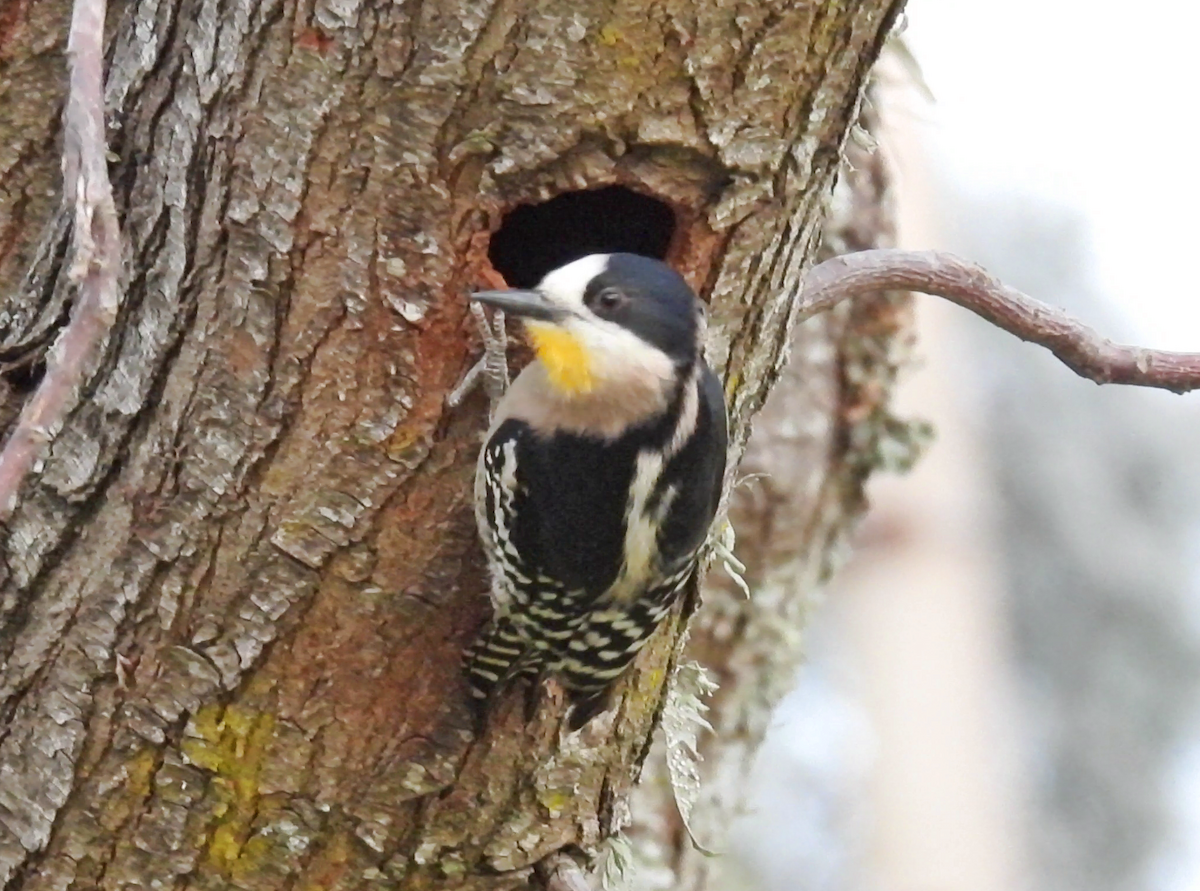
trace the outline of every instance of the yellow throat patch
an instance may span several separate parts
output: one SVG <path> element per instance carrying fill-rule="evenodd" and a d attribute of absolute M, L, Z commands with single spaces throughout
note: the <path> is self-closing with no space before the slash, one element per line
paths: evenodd
<path fill-rule="evenodd" d="M 577 395 L 590 392 L 594 385 L 589 356 L 584 346 L 575 335 L 556 325 L 539 322 L 526 322 L 526 327 L 538 358 L 542 363 L 552 384 L 566 394 Z"/>

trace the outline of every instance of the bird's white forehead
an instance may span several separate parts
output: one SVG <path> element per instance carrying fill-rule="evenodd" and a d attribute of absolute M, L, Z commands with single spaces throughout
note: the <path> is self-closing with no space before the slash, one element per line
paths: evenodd
<path fill-rule="evenodd" d="M 538 290 L 554 301 L 573 306 L 582 306 L 583 296 L 589 283 L 606 269 L 609 258 L 609 254 L 593 254 L 573 261 L 548 273 L 538 286 Z"/>

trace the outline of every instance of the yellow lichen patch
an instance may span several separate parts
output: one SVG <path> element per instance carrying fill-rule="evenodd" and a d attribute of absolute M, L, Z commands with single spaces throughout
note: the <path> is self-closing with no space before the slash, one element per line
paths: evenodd
<path fill-rule="evenodd" d="M 573 794 L 560 789 L 539 789 L 537 793 L 538 800 L 541 804 L 552 817 L 557 817 L 563 813 L 574 798 Z"/>
<path fill-rule="evenodd" d="M 526 326 L 538 358 L 542 363 L 552 384 L 568 395 L 578 395 L 591 391 L 594 385 L 590 359 L 583 343 L 572 333 L 559 326 L 545 323 L 529 322 Z"/>
<path fill-rule="evenodd" d="M 630 690 L 630 698 L 638 704 L 639 709 L 651 709 L 657 706 L 666 677 L 665 668 L 659 663 L 643 669 L 641 676 L 637 685 Z"/>
<path fill-rule="evenodd" d="M 259 779 L 274 729 L 275 719 L 270 714 L 235 705 L 223 709 L 218 706 L 205 706 L 198 710 L 191 722 L 191 735 L 181 743 L 181 751 L 191 763 L 214 774 L 211 783 L 212 793 L 216 800 L 212 811 L 216 819 L 207 848 L 207 854 L 212 864 L 226 875 L 254 865 L 244 861 L 267 853 L 265 840 L 247 841 L 253 819 L 260 809 Z"/>
<path fill-rule="evenodd" d="M 151 792 L 151 782 L 157 763 L 157 753 L 152 749 L 143 749 L 136 754 L 126 766 L 125 771 L 126 781 L 125 785 L 127 790 L 135 796 L 142 798 L 146 797 Z"/>
<path fill-rule="evenodd" d="M 106 830 L 115 831 L 135 815 L 143 810 L 146 801 L 153 789 L 153 780 L 159 765 L 159 753 L 153 748 L 143 748 L 134 753 L 121 767 L 123 778 L 122 788 L 108 800 L 100 816 L 100 823 Z"/>
<path fill-rule="evenodd" d="M 663 686 L 666 680 L 666 663 L 656 655 L 639 664 L 638 670 L 631 675 L 631 682 L 624 684 L 622 700 L 623 713 L 637 719 L 657 710 L 664 695 Z M 656 635 L 655 640 L 659 639 L 660 630 Z"/>
<path fill-rule="evenodd" d="M 599 39 L 602 44 L 610 47 L 616 45 L 622 38 L 622 34 L 619 29 L 610 25 L 602 27 L 599 33 Z"/>
<path fill-rule="evenodd" d="M 727 399 L 731 399 L 736 395 L 741 383 L 740 373 L 734 372 L 729 375 L 725 385 L 725 390 Z"/>

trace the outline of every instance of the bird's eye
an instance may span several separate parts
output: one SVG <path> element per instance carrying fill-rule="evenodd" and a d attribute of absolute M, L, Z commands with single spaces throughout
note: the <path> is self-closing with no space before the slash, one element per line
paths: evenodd
<path fill-rule="evenodd" d="M 610 311 L 616 309 L 624 303 L 626 299 L 625 295 L 619 291 L 611 289 L 607 289 L 600 292 L 596 298 L 596 308 L 605 311 Z"/>

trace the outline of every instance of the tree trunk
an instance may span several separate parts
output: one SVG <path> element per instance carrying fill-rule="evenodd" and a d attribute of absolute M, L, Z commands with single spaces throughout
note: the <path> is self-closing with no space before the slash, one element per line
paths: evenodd
<path fill-rule="evenodd" d="M 411 3 L 132 0 L 110 14 L 108 105 L 112 176 L 125 239 L 120 313 L 48 453 L 3 530 L 0 610 L 0 883 L 6 888 L 508 888 L 528 885 L 536 863 L 561 848 L 590 852 L 628 821 L 628 798 L 646 756 L 686 617 L 681 610 L 621 684 L 616 711 L 572 737 L 561 730 L 563 700 L 551 690 L 527 724 L 519 696 L 505 699 L 482 738 L 473 738 L 458 655 L 489 610 L 469 486 L 486 410 L 480 397 L 453 411 L 443 401 L 474 353 L 463 293 L 499 273 L 520 286 L 579 250 L 632 249 L 667 257 L 710 302 L 710 357 L 725 375 L 736 467 L 754 415 L 783 366 L 800 274 L 811 260 L 866 76 L 902 0 L 642 3 L 583 0 Z M 69 310 L 69 216 L 56 205 L 67 3 L 10 1 L 0 9 L 0 417 L 9 428 Z M 820 358 L 871 353 L 864 322 L 810 328 L 797 359 L 825 368 L 793 410 L 796 425 L 829 431 L 806 472 L 825 495 L 809 505 L 813 531 L 802 554 L 810 576 L 823 574 L 839 530 L 859 505 L 863 450 L 847 440 L 863 386 L 878 406 L 889 375 L 886 361 Z M 895 314 L 885 302 L 880 315 L 884 344 Z"/>

